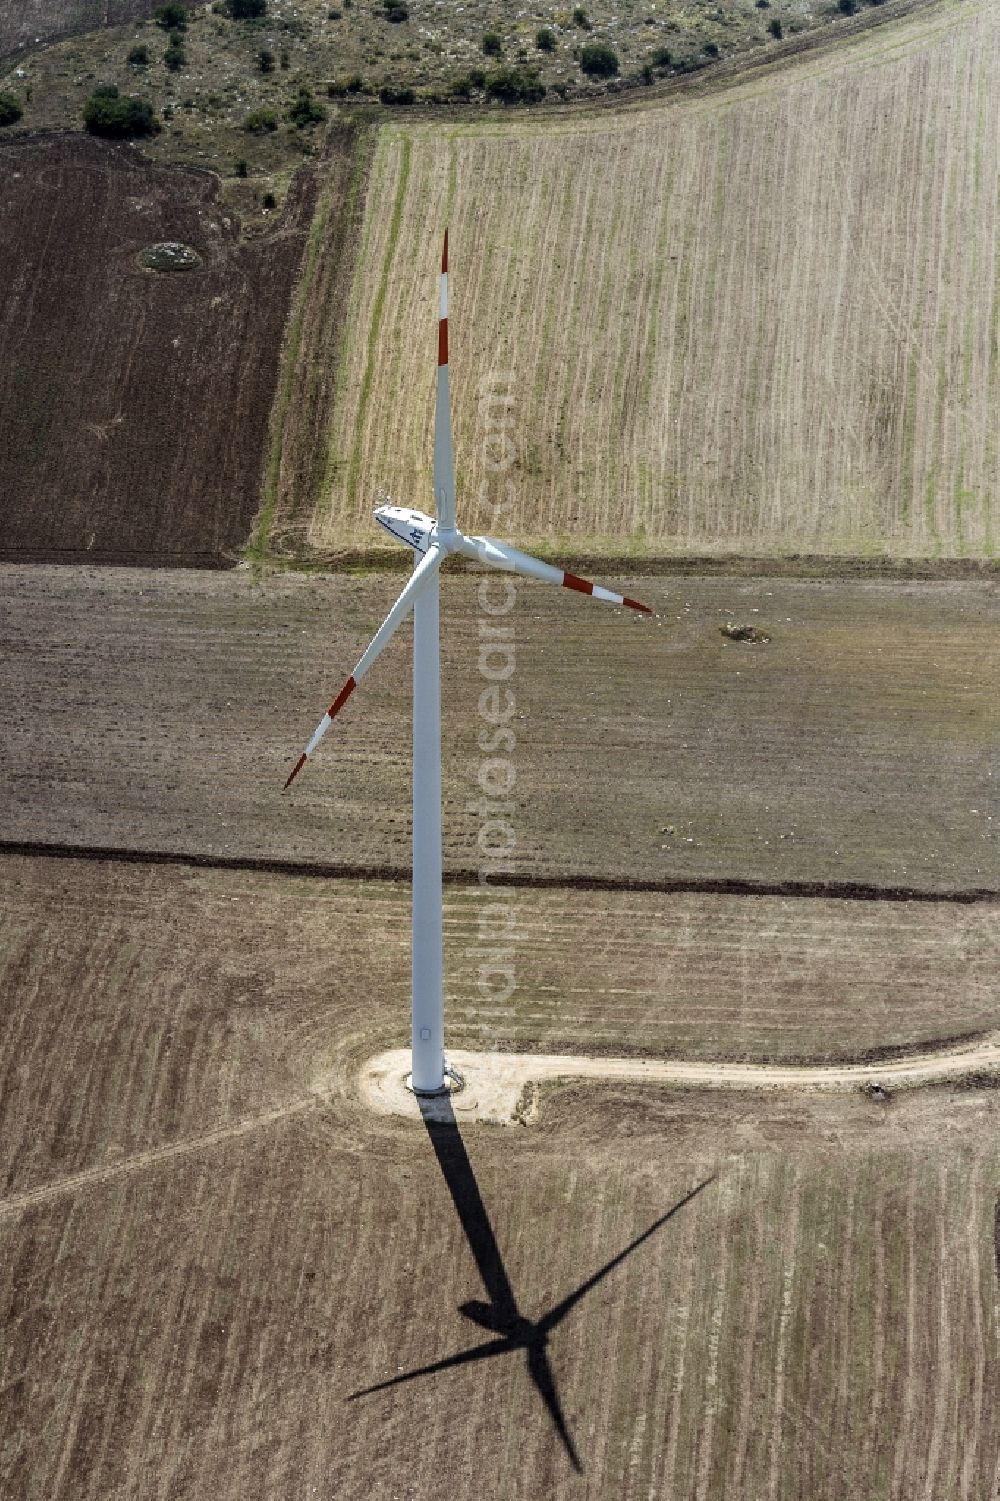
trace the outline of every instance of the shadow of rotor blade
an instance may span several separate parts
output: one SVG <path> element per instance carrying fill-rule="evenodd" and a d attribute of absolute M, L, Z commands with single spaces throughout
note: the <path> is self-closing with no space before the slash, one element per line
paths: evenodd
<path fill-rule="evenodd" d="M 557 1431 L 572 1463 L 578 1473 L 583 1473 L 583 1468 L 565 1420 L 545 1346 L 541 1341 L 528 1347 L 528 1368 L 533 1381 L 545 1404 L 553 1424 Z"/>
<path fill-rule="evenodd" d="M 547 1335 L 570 1311 L 573 1307 L 641 1245 L 650 1238 L 704 1189 L 716 1180 L 714 1174 L 694 1188 L 625 1248 L 553 1308 L 539 1321 L 536 1327 Z"/>
<path fill-rule="evenodd" d="M 431 1102 L 420 1101 L 421 1113 L 434 1151 L 487 1294 L 500 1321 L 512 1323 L 520 1317 L 516 1301 L 481 1193 L 449 1100 L 436 1097 Z"/>
<path fill-rule="evenodd" d="M 435 1373 L 521 1348 L 520 1344 L 502 1338 L 487 1342 L 432 1363 L 424 1367 L 410 1371 L 350 1394 L 347 1400 L 352 1401 Z"/>

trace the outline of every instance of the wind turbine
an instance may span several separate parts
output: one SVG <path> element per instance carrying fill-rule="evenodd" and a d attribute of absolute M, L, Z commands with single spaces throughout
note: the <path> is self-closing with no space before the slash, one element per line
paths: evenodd
<path fill-rule="evenodd" d="M 404 507 L 385 505 L 374 511 L 376 522 L 415 554 L 413 574 L 382 625 L 321 720 L 285 783 L 287 790 L 357 686 L 409 614 L 414 613 L 413 667 L 412 960 L 412 1090 L 419 1095 L 436 1095 L 448 1090 L 448 1067 L 444 1052 L 443 998 L 442 837 L 440 730 L 439 569 L 447 556 L 457 554 L 497 569 L 565 587 L 601 600 L 651 614 L 647 606 L 536 559 L 503 542 L 484 536 L 465 536 L 456 526 L 448 363 L 448 234 L 446 229 L 442 256 L 433 471 L 436 518 Z"/>

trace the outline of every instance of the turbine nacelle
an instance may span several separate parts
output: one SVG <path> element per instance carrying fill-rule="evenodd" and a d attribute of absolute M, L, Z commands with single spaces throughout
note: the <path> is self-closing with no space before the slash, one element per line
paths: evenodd
<path fill-rule="evenodd" d="M 421 512 L 403 507 L 387 504 L 376 509 L 374 515 L 376 522 L 397 541 L 423 556 L 427 551 L 437 524 L 433 518 Z"/>

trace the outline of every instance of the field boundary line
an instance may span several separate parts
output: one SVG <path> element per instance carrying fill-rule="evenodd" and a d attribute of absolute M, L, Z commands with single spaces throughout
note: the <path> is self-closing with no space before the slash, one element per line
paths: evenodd
<path fill-rule="evenodd" d="M 99 1186 L 179 1157 L 227 1143 L 315 1107 L 320 1097 L 312 1093 L 258 1115 L 244 1118 L 234 1124 L 147 1150 L 114 1162 L 79 1171 L 0 1200 L 0 1216 L 19 1212 L 63 1195 L 93 1186 Z"/>
<path fill-rule="evenodd" d="M 903 903 L 916 902 L 963 905 L 1000 904 L 1000 890 L 983 887 L 939 889 L 840 881 L 763 881 L 739 878 L 687 877 L 638 878 L 565 873 L 544 874 L 491 872 L 487 885 L 506 888 L 715 895 L 768 898 L 773 897 Z M 193 852 L 152 850 L 39 841 L 0 839 L 0 855 L 148 866 L 172 866 L 324 880 L 373 881 L 409 885 L 413 876 L 409 865 L 367 865 L 246 856 L 219 856 Z M 445 886 L 482 886 L 478 869 L 456 867 L 444 871 Z"/>

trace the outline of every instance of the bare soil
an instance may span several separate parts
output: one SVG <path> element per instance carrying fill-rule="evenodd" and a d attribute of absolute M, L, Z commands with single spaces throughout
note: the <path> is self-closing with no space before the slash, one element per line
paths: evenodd
<path fill-rule="evenodd" d="M 405 1028 L 405 916 L 392 916 L 392 893 L 334 891 L 267 878 L 7 859 L 3 862 L 1 1071 L 6 1123 L 0 1135 L 0 1491 L 32 1501 L 105 1501 L 110 1496 L 269 1501 L 296 1493 L 420 1501 L 442 1491 L 466 1501 L 489 1489 L 497 1498 L 728 1495 L 839 1501 L 846 1495 L 982 1497 L 990 1492 L 999 1447 L 995 1236 L 999 1091 L 942 1086 L 879 1102 L 861 1094 L 747 1093 L 578 1080 L 549 1091 L 529 1132 L 465 1126 L 464 1148 L 435 1146 L 422 1125 L 360 1111 L 353 1089 L 358 1051 Z M 538 1321 L 673 1209 L 672 1217 L 583 1295 L 552 1331 L 546 1355 L 583 1471 L 574 1473 L 518 1348 L 352 1401 L 352 1393 L 493 1338 L 459 1312 L 485 1308 L 481 1268 L 505 1275 L 525 1319 Z"/>
<path fill-rule="evenodd" d="M 86 137 L 47 137 L 0 142 L 0 212 L 8 229 L 0 244 L 0 282 L 7 288 L 0 325 L 0 447 L 6 455 L 0 489 L 0 556 L 5 558 L 217 565 L 235 560 L 260 502 L 270 416 L 285 326 L 310 223 L 317 184 L 307 173 L 300 178 L 272 235 L 254 243 L 242 243 L 239 220 L 220 200 L 218 181 L 205 172 L 154 167 L 132 148 L 105 144 Z M 140 265 L 142 247 L 166 240 L 192 245 L 201 263 L 191 271 L 155 272 Z"/>
<path fill-rule="evenodd" d="M 516 843 L 508 864 L 521 875 L 645 882 L 699 879 L 847 883 L 943 892 L 1000 886 L 997 846 L 997 590 L 985 582 L 920 583 L 642 578 L 619 584 L 660 612 L 655 620 L 614 610 L 543 585 L 524 583 L 508 616 L 515 642 L 511 822 Z M 0 762 L 0 838 L 405 871 L 410 861 L 410 664 L 407 629 L 390 645 L 287 796 L 280 789 L 301 748 L 388 610 L 402 580 L 397 577 L 297 576 L 7 567 L 0 592 L 0 680 L 7 716 Z M 481 852 L 498 844 L 483 829 L 501 801 L 490 781 L 490 725 L 480 716 L 479 615 L 476 577 L 448 572 L 443 581 L 445 846 L 449 869 L 487 873 L 506 864 Z M 728 641 L 718 630 L 727 618 L 767 625 L 767 645 Z"/>

